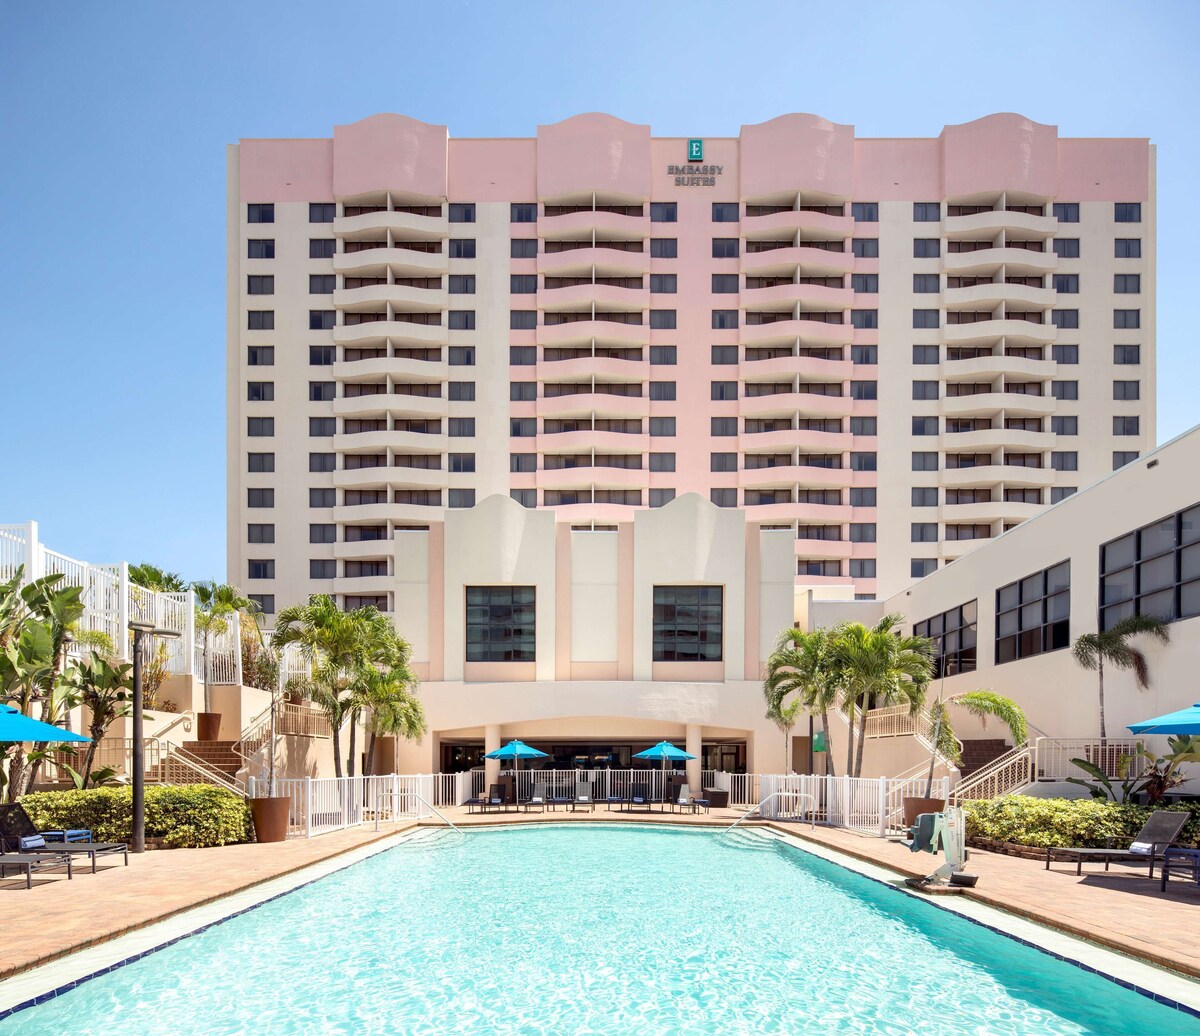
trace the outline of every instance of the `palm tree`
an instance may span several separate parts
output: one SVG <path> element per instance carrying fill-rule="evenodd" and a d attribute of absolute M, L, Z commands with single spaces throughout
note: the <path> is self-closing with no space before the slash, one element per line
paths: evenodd
<path fill-rule="evenodd" d="M 853 729 L 855 707 L 860 712 L 856 754 L 848 753 L 848 770 L 855 778 L 861 774 L 868 711 L 872 705 L 907 704 L 914 714 L 924 701 L 925 690 L 932 676 L 931 643 L 927 638 L 901 634 L 897 628 L 903 623 L 903 616 L 895 613 L 884 616 L 874 627 L 869 628 L 860 623 L 849 623 L 841 628 L 834 642 L 834 651 L 844 669 L 843 701 Z"/>
<path fill-rule="evenodd" d="M 177 573 L 165 570 L 147 562 L 129 566 L 128 571 L 130 581 L 145 589 L 162 592 L 182 593 L 188 589 L 186 581 Z"/>
<path fill-rule="evenodd" d="M 826 773 L 834 775 L 831 733 L 828 718 L 828 710 L 837 706 L 840 689 L 840 674 L 831 645 L 836 631 L 822 629 L 806 632 L 793 627 L 781 631 L 775 649 L 767 660 L 763 689 L 767 705 L 767 718 L 779 724 L 776 714 L 782 716 L 788 707 L 784 700 L 793 694 L 805 710 L 820 717 L 826 740 Z"/>
<path fill-rule="evenodd" d="M 347 719 L 356 720 L 366 702 L 364 691 L 371 669 L 407 667 L 407 645 L 399 636 L 387 616 L 370 606 L 347 612 L 340 611 L 330 595 L 316 595 L 306 605 L 287 607 L 279 613 L 271 644 L 277 651 L 291 643 L 299 643 L 309 664 L 310 676 L 303 689 L 325 713 L 331 724 L 336 777 L 342 776 L 340 731 Z M 346 770 L 353 776 L 357 722 L 351 723 Z"/>
<path fill-rule="evenodd" d="M 961 763 L 960 744 L 953 729 L 948 706 L 956 705 L 985 722 L 989 718 L 997 718 L 1008 727 L 1015 748 L 1025 745 L 1028 739 L 1027 725 L 1024 713 L 1014 701 L 989 690 L 957 692 L 949 696 L 940 695 L 930 708 L 933 732 L 925 796 L 930 799 L 936 758 L 939 753 L 956 764 Z"/>
<path fill-rule="evenodd" d="M 228 616 L 236 612 L 245 612 L 252 615 L 257 608 L 253 601 L 243 595 L 238 588 L 229 584 L 218 584 L 214 581 L 202 581 L 192 584 L 191 588 L 196 596 L 195 629 L 202 637 L 202 666 L 204 677 L 204 712 L 211 713 L 211 698 L 210 646 L 212 637 L 222 635 L 229 629 Z"/>
<path fill-rule="evenodd" d="M 417 680 L 406 659 L 402 663 L 388 669 L 368 668 L 361 681 L 362 701 L 370 713 L 368 741 L 364 769 L 364 776 L 372 775 L 377 736 L 390 735 L 418 741 L 426 731 L 426 722 L 422 704 L 413 692 L 417 685 Z"/>
<path fill-rule="evenodd" d="M 1072 645 L 1072 653 L 1077 663 L 1084 668 L 1096 671 L 1098 675 L 1098 684 L 1101 742 L 1106 739 L 1106 726 L 1104 688 L 1104 668 L 1106 662 L 1115 669 L 1132 670 L 1138 688 L 1143 690 L 1149 687 L 1149 671 L 1145 654 L 1130 643 L 1131 638 L 1144 633 L 1163 643 L 1169 642 L 1170 634 L 1167 622 L 1151 616 L 1135 614 L 1122 619 L 1106 631 L 1081 635 Z"/>

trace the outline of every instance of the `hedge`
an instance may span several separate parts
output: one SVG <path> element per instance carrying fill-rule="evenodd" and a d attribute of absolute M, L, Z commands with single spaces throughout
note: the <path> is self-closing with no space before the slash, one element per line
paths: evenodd
<path fill-rule="evenodd" d="M 1109 838 L 1113 844 L 1124 845 L 1134 838 L 1152 812 L 1159 810 L 1190 812 L 1192 816 L 1180 837 L 1183 844 L 1200 844 L 1200 804 L 1177 803 L 1157 806 L 1126 805 L 1087 799 L 1056 799 L 1014 795 L 987 801 L 968 801 L 964 803 L 968 838 L 981 838 L 1036 847 L 1064 846 L 1105 847 Z"/>
<path fill-rule="evenodd" d="M 145 790 L 145 834 L 147 839 L 161 839 L 163 848 L 199 848 L 251 841 L 252 816 L 246 801 L 228 790 L 210 785 L 148 786 Z M 105 787 L 95 789 L 31 793 L 20 800 L 38 829 L 89 828 L 97 841 L 129 842 L 132 837 L 132 788 Z"/>

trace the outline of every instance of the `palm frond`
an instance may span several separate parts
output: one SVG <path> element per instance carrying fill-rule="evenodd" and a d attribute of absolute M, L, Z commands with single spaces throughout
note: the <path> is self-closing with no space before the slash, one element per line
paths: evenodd
<path fill-rule="evenodd" d="M 953 703 L 961 706 L 969 713 L 986 722 L 987 718 L 996 718 L 1007 726 L 1011 734 L 1014 746 L 1019 747 L 1027 743 L 1028 735 L 1026 718 L 1020 707 L 1011 699 L 989 690 L 975 690 L 956 694 L 947 699 L 947 703 Z"/>

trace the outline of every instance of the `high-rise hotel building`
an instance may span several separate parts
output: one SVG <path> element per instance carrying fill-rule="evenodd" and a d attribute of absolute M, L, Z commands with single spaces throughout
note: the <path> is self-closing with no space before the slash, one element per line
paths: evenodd
<path fill-rule="evenodd" d="M 888 595 L 1133 458 L 1154 443 L 1155 243 L 1154 147 L 1145 139 L 1072 139 L 1015 114 L 997 114 L 923 138 L 868 138 L 812 115 L 786 115 L 727 138 L 653 138 L 651 128 L 592 113 L 540 128 L 530 139 L 452 139 L 445 128 L 389 113 L 335 128 L 331 139 L 242 140 L 228 154 L 228 575 L 272 611 L 324 591 L 346 605 L 394 606 L 396 538 L 497 493 L 581 528 L 612 528 L 687 491 L 746 512 L 750 522 L 794 532 L 797 584 L 852 584 L 859 596 Z"/>

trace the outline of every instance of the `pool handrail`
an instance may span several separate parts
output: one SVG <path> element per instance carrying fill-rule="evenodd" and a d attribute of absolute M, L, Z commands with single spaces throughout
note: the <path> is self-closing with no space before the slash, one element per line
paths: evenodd
<path fill-rule="evenodd" d="M 815 830 L 816 809 L 818 804 L 815 797 L 807 793 L 787 791 L 776 791 L 771 793 L 749 809 L 730 826 L 721 830 L 720 834 L 726 834 L 732 831 L 753 814 L 761 810 L 762 806 L 778 796 L 785 795 L 796 797 L 811 802 L 812 806 L 810 814 L 810 828 Z"/>

